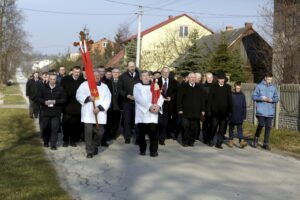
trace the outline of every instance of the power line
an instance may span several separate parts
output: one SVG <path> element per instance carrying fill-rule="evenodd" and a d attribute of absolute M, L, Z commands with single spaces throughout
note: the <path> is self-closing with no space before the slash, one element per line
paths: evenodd
<path fill-rule="evenodd" d="M 44 13 L 58 14 L 67 15 L 80 15 L 97 16 L 105 16 L 110 15 L 108 16 L 115 15 L 131 15 L 136 13 L 89 13 L 73 12 L 66 12 L 58 11 L 46 10 L 42 10 L 26 8 L 19 8 L 26 11 L 28 11 Z"/>
<path fill-rule="evenodd" d="M 217 16 L 222 17 L 256 17 L 260 17 L 262 16 L 254 15 L 236 15 L 232 14 L 214 13 L 197 12 L 189 11 L 179 10 L 164 8 L 148 6 L 143 6 L 143 8 L 148 8 L 158 10 L 165 11 L 178 12 L 183 13 L 187 13 L 201 15 Z M 141 5 L 130 3 L 121 2 L 113 0 L 104 0 L 104 1 L 117 4 L 129 6 L 133 6 L 136 7 Z"/>
<path fill-rule="evenodd" d="M 234 16 L 224 16 L 220 17 L 216 16 L 194 16 L 192 17 L 207 18 L 216 18 L 214 19 L 221 18 L 237 18 Z M 170 15 L 155 14 L 151 14 L 145 13 L 144 16 L 148 16 L 161 17 L 167 17 Z M 238 18 L 249 18 L 249 16 L 241 16 Z M 251 16 L 257 18 L 263 17 L 264 16 Z"/>

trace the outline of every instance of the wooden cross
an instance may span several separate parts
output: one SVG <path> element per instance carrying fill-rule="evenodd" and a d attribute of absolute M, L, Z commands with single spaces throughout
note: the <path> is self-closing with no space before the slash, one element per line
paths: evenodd
<path fill-rule="evenodd" d="M 91 45 L 95 42 L 92 40 L 86 40 L 86 34 L 82 31 L 80 31 L 80 41 L 86 41 L 86 42 L 88 49 L 90 49 L 90 45 Z M 80 45 L 80 42 L 75 42 L 72 44 L 76 47 Z"/>

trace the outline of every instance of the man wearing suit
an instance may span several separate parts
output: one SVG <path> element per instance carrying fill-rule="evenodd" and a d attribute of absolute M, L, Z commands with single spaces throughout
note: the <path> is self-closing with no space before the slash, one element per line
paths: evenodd
<path fill-rule="evenodd" d="M 170 138 L 171 120 L 173 114 L 174 116 L 174 109 L 177 91 L 177 84 L 176 80 L 169 78 L 170 71 L 168 67 L 163 67 L 161 71 L 162 76 L 158 79 L 158 83 L 161 89 L 161 94 L 164 98 L 164 102 L 162 110 L 163 110 L 162 115 L 160 112 L 159 115 L 158 123 L 159 139 L 159 144 L 161 145 L 165 145 L 165 139 Z"/>
<path fill-rule="evenodd" d="M 194 146 L 195 138 L 197 132 L 197 128 L 201 113 L 204 115 L 204 99 L 205 97 L 201 86 L 195 83 L 196 81 L 196 76 L 194 73 L 190 73 L 188 77 L 188 83 L 184 84 L 180 88 L 178 92 L 177 103 L 178 114 L 182 116 L 182 145 L 185 147 L 190 146 Z"/>
<path fill-rule="evenodd" d="M 133 61 L 129 61 L 127 67 L 127 71 L 122 74 L 119 78 L 118 83 L 118 91 L 120 95 L 122 98 L 123 112 L 124 124 L 124 128 L 123 135 L 124 133 L 125 144 L 130 144 L 132 127 L 133 127 L 134 123 L 135 115 L 135 103 L 133 93 L 133 88 L 135 84 L 140 82 L 138 70 L 137 72 L 135 64 Z"/>
<path fill-rule="evenodd" d="M 83 132 L 83 126 L 81 123 L 81 105 L 76 99 L 76 94 L 77 90 L 81 84 L 85 81 L 84 80 L 82 76 L 80 76 L 81 70 L 80 66 L 74 66 L 72 69 L 72 75 L 70 75 L 63 77 L 60 83 L 60 84 L 64 89 L 66 93 L 67 98 L 63 108 L 63 117 L 62 121 L 63 135 L 63 147 L 68 147 L 70 144 L 73 148 L 77 146 L 76 142 L 78 142 L 80 137 L 81 132 Z"/>
<path fill-rule="evenodd" d="M 121 104 L 117 85 L 120 73 L 119 69 L 115 67 L 111 70 L 112 74 L 112 78 L 107 83 L 109 89 L 112 95 L 112 98 L 110 107 L 107 113 L 107 124 L 104 136 L 106 135 L 107 139 L 116 139 L 118 136 L 118 130 L 120 122 L 121 114 Z"/>

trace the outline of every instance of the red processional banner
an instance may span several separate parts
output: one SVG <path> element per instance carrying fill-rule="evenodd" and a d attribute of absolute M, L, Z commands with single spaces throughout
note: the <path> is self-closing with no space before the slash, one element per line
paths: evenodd
<path fill-rule="evenodd" d="M 79 44 L 80 44 L 80 50 L 82 57 L 85 69 L 85 71 L 89 87 L 92 96 L 93 96 L 97 99 L 101 98 L 100 97 L 100 95 L 98 92 L 96 83 L 94 75 L 92 62 L 90 58 L 90 56 L 87 45 L 85 40 L 81 40 Z"/>
<path fill-rule="evenodd" d="M 152 82 L 150 88 L 152 95 L 152 104 L 157 104 L 158 100 L 160 96 L 161 91 L 160 90 L 159 86 L 157 82 L 158 82 L 157 78 L 156 80 L 152 80 L 154 81 Z"/>

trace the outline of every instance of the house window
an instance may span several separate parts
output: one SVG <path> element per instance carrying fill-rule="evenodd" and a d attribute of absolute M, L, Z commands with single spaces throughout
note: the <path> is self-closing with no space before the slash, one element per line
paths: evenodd
<path fill-rule="evenodd" d="M 188 26 L 180 26 L 179 35 L 181 37 L 187 37 L 188 35 Z"/>
<path fill-rule="evenodd" d="M 107 48 L 107 42 L 103 42 L 102 45 L 102 47 Z"/>

